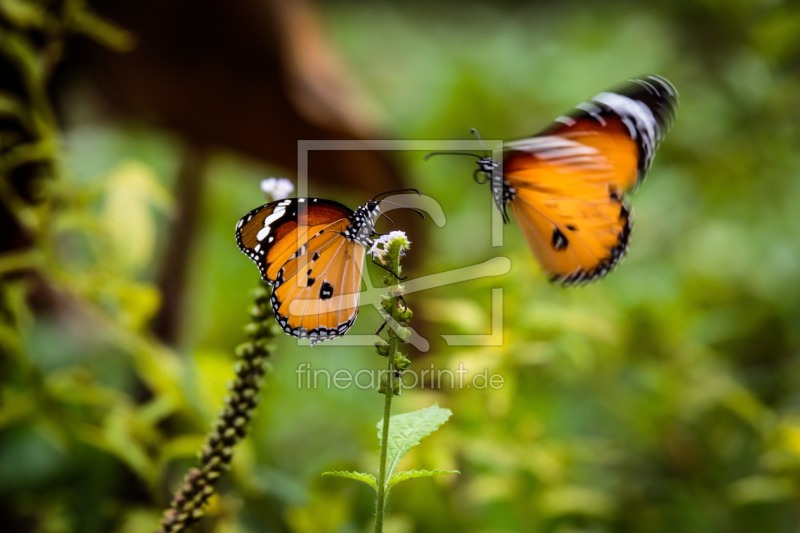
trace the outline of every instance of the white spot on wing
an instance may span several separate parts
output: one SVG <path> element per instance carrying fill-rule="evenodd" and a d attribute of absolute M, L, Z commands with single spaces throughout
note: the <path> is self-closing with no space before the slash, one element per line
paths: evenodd
<path fill-rule="evenodd" d="M 271 230 L 271 225 L 280 218 L 284 216 L 287 206 L 291 204 L 291 200 L 284 200 L 278 204 L 272 213 L 268 216 L 266 218 L 264 222 L 264 226 L 258 233 L 256 237 L 258 241 L 262 241 L 267 238 Z"/>
<path fill-rule="evenodd" d="M 605 171 L 609 169 L 608 161 L 599 150 L 594 147 L 560 136 L 545 136 L 526 139 L 505 144 L 507 147 L 516 150 L 529 152 L 534 157 L 543 161 L 554 162 L 574 168 L 589 170 Z"/>
<path fill-rule="evenodd" d="M 619 115 L 629 128 L 633 125 L 634 130 L 638 134 L 633 137 L 638 140 L 643 148 L 646 156 L 646 162 L 644 166 L 646 168 L 653 154 L 658 136 L 657 131 L 658 125 L 657 120 L 652 111 L 645 103 L 620 94 L 609 92 L 604 92 L 597 95 L 594 100 L 608 106 Z"/>
<path fill-rule="evenodd" d="M 582 102 L 576 106 L 576 108 L 584 111 L 590 115 L 593 118 L 598 121 L 601 125 L 605 127 L 607 123 L 601 116 L 602 109 L 595 104 L 591 102 Z M 597 100 L 597 98 L 594 99 Z"/>
<path fill-rule="evenodd" d="M 555 121 L 564 124 L 569 127 L 573 126 L 576 122 L 576 120 L 571 117 L 563 115 L 556 118 Z"/>

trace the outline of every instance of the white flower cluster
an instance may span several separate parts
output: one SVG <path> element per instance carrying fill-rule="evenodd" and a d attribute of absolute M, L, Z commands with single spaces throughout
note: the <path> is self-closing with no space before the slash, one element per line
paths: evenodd
<path fill-rule="evenodd" d="M 370 254 L 375 258 L 382 263 L 385 263 L 385 258 L 390 242 L 397 239 L 402 241 L 401 245 L 405 250 L 411 245 L 404 231 L 392 231 L 374 240 L 372 245 L 368 252 Z"/>
<path fill-rule="evenodd" d="M 267 198 L 269 200 L 275 201 L 287 198 L 294 190 L 294 185 L 289 179 L 281 177 L 277 178 L 271 177 L 261 181 L 260 188 Z"/>

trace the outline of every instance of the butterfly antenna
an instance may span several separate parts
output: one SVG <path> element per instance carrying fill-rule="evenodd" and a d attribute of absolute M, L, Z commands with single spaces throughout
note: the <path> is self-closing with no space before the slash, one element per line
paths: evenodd
<path fill-rule="evenodd" d="M 406 189 L 401 189 L 390 191 L 384 192 L 377 195 L 373 198 L 373 201 L 379 201 L 386 197 L 397 194 L 413 192 L 414 193 L 421 196 L 420 191 L 414 188 L 404 188 Z"/>
<path fill-rule="evenodd" d="M 395 225 L 393 219 L 392 219 L 386 214 L 382 212 L 379 215 L 379 217 L 383 217 L 387 219 L 392 226 L 393 228 Z"/>
<path fill-rule="evenodd" d="M 488 152 L 490 152 L 489 151 L 484 142 L 484 141 L 481 136 L 477 129 L 473 127 L 473 128 L 470 129 L 470 133 L 476 137 L 481 144 L 484 150 Z"/>
<path fill-rule="evenodd" d="M 471 152 L 453 151 L 435 151 L 429 153 L 425 155 L 423 159 L 426 161 L 432 157 L 436 155 L 464 155 L 474 157 L 481 160 L 483 156 Z M 470 129 L 470 133 L 476 137 L 479 141 L 484 151 L 489 152 L 480 134 L 477 129 L 474 127 Z"/>
<path fill-rule="evenodd" d="M 425 216 L 423 211 L 421 209 L 417 208 L 410 208 L 412 211 L 419 215 L 422 220 L 425 220 Z"/>
<path fill-rule="evenodd" d="M 480 160 L 481 156 L 477 154 L 469 152 L 447 151 L 433 151 L 435 152 L 430 152 L 425 155 L 423 159 L 426 161 L 434 156 L 441 155 L 461 155 L 474 157 Z"/>
<path fill-rule="evenodd" d="M 425 218 L 424 213 L 421 209 L 408 206 L 387 200 L 384 200 L 380 203 L 383 203 L 409 209 L 417 214 L 424 220 Z M 380 216 L 386 217 L 394 227 L 394 221 L 384 213 L 381 211 Z M 416 191 L 417 190 L 411 189 L 412 190 Z"/>
<path fill-rule="evenodd" d="M 425 220 L 425 216 L 423 211 L 421 209 L 401 205 L 399 206 L 408 209 L 412 211 L 416 214 L 419 215 L 422 220 Z M 391 223 L 393 227 L 395 225 L 393 220 L 389 217 L 385 213 L 381 212 L 380 215 L 388 219 L 390 223 Z M 393 204 L 396 205 L 400 205 L 398 204 Z"/>

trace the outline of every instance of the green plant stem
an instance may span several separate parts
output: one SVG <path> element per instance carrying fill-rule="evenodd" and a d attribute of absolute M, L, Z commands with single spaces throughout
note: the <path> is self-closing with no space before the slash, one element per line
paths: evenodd
<path fill-rule="evenodd" d="M 377 486 L 377 499 L 375 529 L 375 533 L 382 533 L 387 495 L 387 472 L 388 442 L 392 402 L 395 391 L 396 358 L 400 341 L 396 331 L 392 330 L 390 325 L 389 340 L 389 347 L 387 357 L 387 374 L 384 389 L 384 407 L 380 455 L 379 475 Z M 392 302 L 390 315 L 394 324 L 398 324 L 400 309 L 400 301 L 401 293 L 399 284 L 396 284 L 394 294 L 391 298 Z M 401 273 L 400 260 L 401 253 L 393 255 L 390 267 L 399 277 Z"/>
<path fill-rule="evenodd" d="M 392 400 L 394 395 L 394 359 L 392 354 L 396 352 L 396 339 L 393 339 L 390 343 L 389 355 L 387 357 L 388 361 L 386 386 L 384 392 L 384 407 L 383 422 L 380 455 L 380 462 L 378 482 L 376 518 L 375 527 L 375 533 L 381 533 L 383 528 L 383 520 L 385 512 L 386 494 L 387 451 Z M 393 341 L 395 345 L 394 350 L 390 347 Z"/>

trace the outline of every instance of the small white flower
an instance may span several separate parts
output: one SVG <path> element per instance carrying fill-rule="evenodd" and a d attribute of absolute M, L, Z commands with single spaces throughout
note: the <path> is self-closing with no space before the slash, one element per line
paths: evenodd
<path fill-rule="evenodd" d="M 286 178 L 280 177 L 281 178 L 270 177 L 261 181 L 260 188 L 269 201 L 270 197 L 274 201 L 285 199 L 294 191 L 294 186 L 291 181 Z"/>
<path fill-rule="evenodd" d="M 368 252 L 370 254 L 380 262 L 385 264 L 385 257 L 387 253 L 390 242 L 397 240 L 401 241 L 401 245 L 405 250 L 411 245 L 404 231 L 395 231 L 385 234 L 374 240 L 372 245 Z"/>

